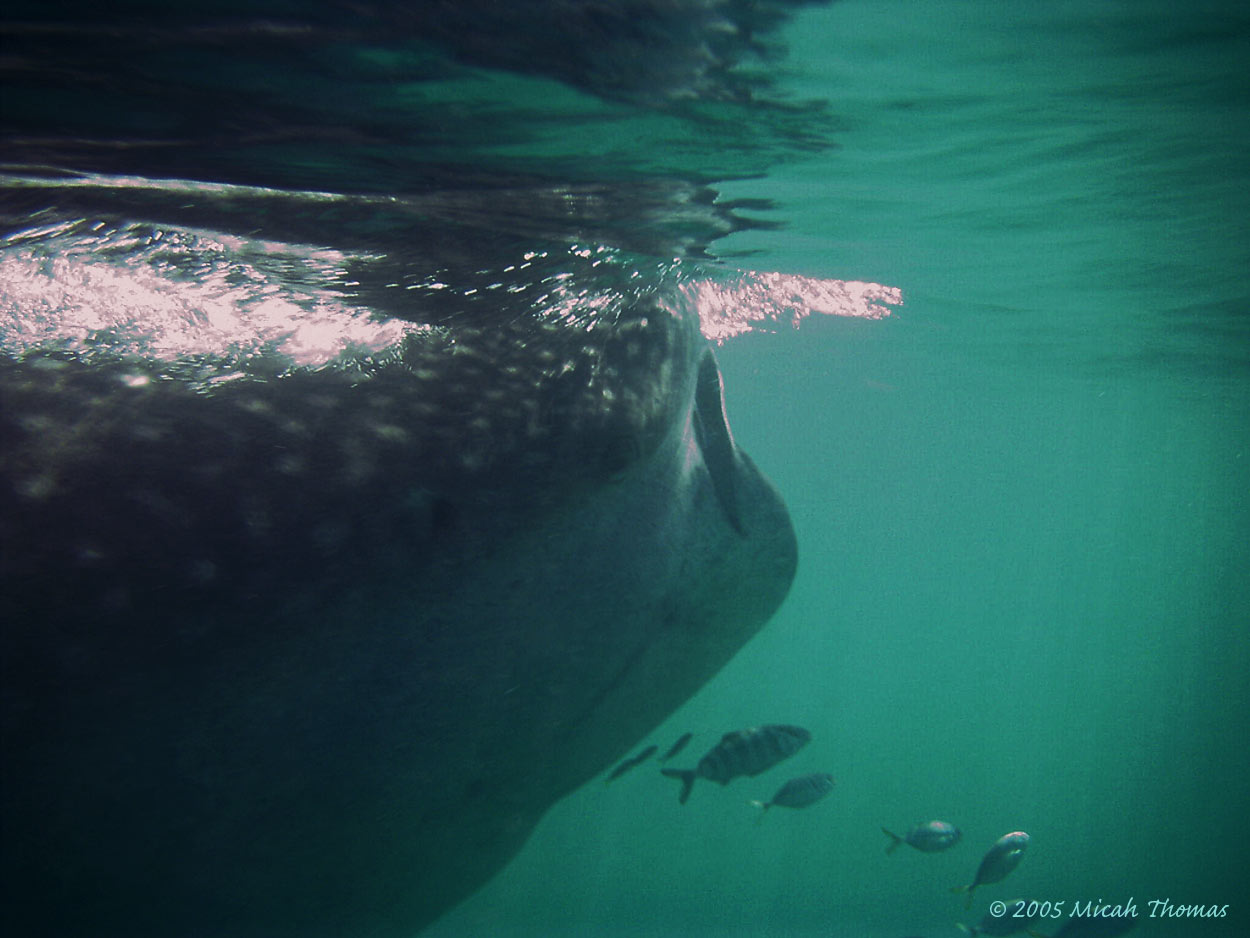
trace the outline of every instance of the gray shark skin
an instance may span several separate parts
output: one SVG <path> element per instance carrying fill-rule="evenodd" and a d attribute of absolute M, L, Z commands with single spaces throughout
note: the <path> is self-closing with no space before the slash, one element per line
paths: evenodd
<path fill-rule="evenodd" d="M 706 682 L 769 617 L 786 595 L 797 561 L 793 534 L 783 502 L 733 441 L 723 411 L 719 371 L 693 314 L 647 293 L 576 319 L 468 303 L 437 330 L 411 335 L 366 368 L 239 368 L 235 362 L 175 364 L 127 353 L 40 351 L 0 356 L 0 559 L 3 635 L 2 915 L 6 932 L 51 935 L 411 935 L 479 886 L 512 857 L 550 805 L 609 766 Z"/>
<path fill-rule="evenodd" d="M 730 435 L 716 363 L 672 257 L 690 257 L 742 224 L 707 184 L 759 172 L 790 144 L 810 143 L 819 112 L 756 100 L 770 85 L 738 65 L 762 57 L 770 30 L 802 0 L 430 2 L 16 2 L 3 18 L 0 198 L 0 934 L 80 938 L 388 938 L 413 935 L 497 873 L 555 801 L 611 767 L 708 681 L 781 605 L 795 572 L 796 542 L 784 504 Z M 576 130 L 614 136 L 624 108 L 655 108 L 704 129 L 704 143 L 670 161 L 648 146 L 620 164 L 597 166 Z M 557 80 L 616 104 L 580 119 L 589 97 L 544 113 L 535 94 L 486 68 Z"/>

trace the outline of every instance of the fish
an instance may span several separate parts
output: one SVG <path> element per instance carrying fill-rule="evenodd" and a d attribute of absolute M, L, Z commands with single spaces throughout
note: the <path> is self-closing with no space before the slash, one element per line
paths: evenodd
<path fill-rule="evenodd" d="M 701 245 L 735 228 L 700 180 L 621 181 L 577 154 L 575 179 L 546 162 L 509 169 L 456 141 L 500 116 L 502 78 L 488 80 L 489 109 L 462 99 L 449 62 L 520 70 L 619 100 L 747 100 L 712 87 L 761 31 L 731 9 L 706 17 L 707 4 L 628 3 L 617 18 L 637 40 L 611 38 L 597 3 L 463 3 L 249 4 L 245 16 L 194 0 L 178 6 L 23 4 L 20 31 L 6 33 L 0 73 L 23 107 L 5 110 L 5 159 L 0 178 L 0 740 L 0 904 L 7 933 L 49 936 L 312 935 L 411 936 L 481 888 L 516 855 L 550 807 L 609 768 L 701 689 L 768 621 L 791 588 L 799 550 L 784 499 L 732 436 L 719 364 L 684 286 Z M 502 122 L 500 140 L 531 140 L 529 118 Z M 666 69 L 632 68 L 631 46 Z"/>
<path fill-rule="evenodd" d="M 605 781 L 605 784 L 609 783 L 649 759 L 657 750 L 658 746 L 652 745 L 647 747 L 636 755 L 621 762 L 610 774 Z"/>
<path fill-rule="evenodd" d="M 981 885 L 996 883 L 1002 880 L 1018 866 L 1029 843 L 1029 835 L 1021 831 L 1015 831 L 1004 835 L 995 842 L 983 857 L 971 885 L 952 887 L 953 892 L 967 892 L 966 908 L 970 907 L 974 890 Z"/>
<path fill-rule="evenodd" d="M 682 751 L 692 738 L 694 734 L 688 732 L 678 738 L 659 760 L 661 763 L 666 762 Z"/>
<path fill-rule="evenodd" d="M 1002 938 L 1027 932 L 1033 934 L 1028 930 L 1040 918 L 1039 914 L 1027 915 L 1028 908 L 1038 909 L 1041 904 L 1037 902 L 1023 899 L 1018 899 L 1005 903 L 1005 912 L 997 916 L 987 911 L 978 924 L 971 926 L 956 922 L 956 926 L 971 936 L 987 936 L 987 938 Z"/>
<path fill-rule="evenodd" d="M 822 799 L 832 791 L 835 783 L 832 775 L 824 773 L 816 773 L 791 779 L 780 788 L 769 802 L 751 801 L 750 803 L 765 812 L 772 806 L 799 808 L 807 807 Z"/>
<path fill-rule="evenodd" d="M 800 727 L 789 725 L 763 725 L 725 734 L 719 742 L 701 758 L 694 770 L 661 769 L 663 775 L 682 781 L 679 802 L 685 804 L 689 797 L 694 781 L 700 777 L 725 785 L 735 778 L 742 776 L 754 777 L 796 752 L 811 740 L 810 732 Z"/>
<path fill-rule="evenodd" d="M 938 820 L 935 820 L 913 826 L 904 836 L 900 836 L 883 827 L 882 830 L 892 841 L 886 848 L 886 854 L 891 853 L 899 846 L 905 843 L 922 852 L 931 853 L 946 850 L 958 843 L 961 837 L 961 831 L 952 824 Z"/>

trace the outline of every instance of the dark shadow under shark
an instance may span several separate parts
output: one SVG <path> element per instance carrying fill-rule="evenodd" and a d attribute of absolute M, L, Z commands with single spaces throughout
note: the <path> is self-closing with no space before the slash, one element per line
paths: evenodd
<path fill-rule="evenodd" d="M 161 177 L 175 142 L 92 137 L 89 127 L 32 130 L 19 114 L 5 131 L 27 162 L 5 175 L 0 381 L 0 549 L 3 704 L 0 922 L 6 932 L 52 935 L 410 935 L 476 889 L 514 855 L 548 807 L 611 764 L 713 676 L 779 607 L 795 574 L 796 542 L 783 502 L 731 437 L 716 363 L 673 268 L 571 241 L 623 204 L 668 204 L 690 188 L 657 180 L 596 190 L 513 177 L 506 185 L 447 185 L 464 174 L 442 167 L 404 198 L 271 190 L 272 179 L 212 178 L 212 158 L 196 153 L 197 183 Z M 77 33 L 60 23 L 29 23 L 14 33 L 39 46 Z M 527 218 L 524 232 L 491 230 L 481 215 Z M 115 91 L 98 74 L 82 86 L 105 103 Z"/>

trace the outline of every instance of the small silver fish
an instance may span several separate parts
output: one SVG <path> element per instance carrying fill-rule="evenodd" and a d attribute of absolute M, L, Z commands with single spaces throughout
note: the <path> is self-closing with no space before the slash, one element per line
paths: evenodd
<path fill-rule="evenodd" d="M 882 831 L 893 840 L 886 848 L 886 854 L 892 853 L 899 846 L 905 843 L 922 852 L 930 853 L 943 851 L 955 845 L 961 838 L 961 831 L 952 824 L 938 820 L 935 820 L 913 826 L 904 836 L 900 836 L 883 827 Z"/>
<path fill-rule="evenodd" d="M 822 799 L 832 791 L 835 783 L 832 775 L 820 773 L 795 778 L 788 781 L 775 793 L 771 801 L 767 803 L 755 800 L 749 803 L 766 811 L 773 805 L 794 808 L 806 807 Z"/>
<path fill-rule="evenodd" d="M 1021 830 L 1005 834 L 987 851 L 982 860 L 972 883 L 966 886 L 952 888 L 952 892 L 966 892 L 968 896 L 965 908 L 970 908 L 974 890 L 979 886 L 999 882 L 1015 869 L 1029 843 L 1029 835 Z"/>
<path fill-rule="evenodd" d="M 605 781 L 605 785 L 618 778 L 625 773 L 648 759 L 657 751 L 657 746 L 651 745 L 636 755 L 627 759 L 618 765 L 611 773 Z"/>
<path fill-rule="evenodd" d="M 682 735 L 664 754 L 659 760 L 661 763 L 666 762 L 680 752 L 689 743 L 694 734 L 689 732 Z"/>
<path fill-rule="evenodd" d="M 694 782 L 699 776 L 724 785 L 738 776 L 754 777 L 800 749 L 810 741 L 811 735 L 806 729 L 789 725 L 766 725 L 728 733 L 702 758 L 694 770 L 661 769 L 665 776 L 680 779 L 683 785 L 678 799 L 683 805 L 687 800 Z"/>

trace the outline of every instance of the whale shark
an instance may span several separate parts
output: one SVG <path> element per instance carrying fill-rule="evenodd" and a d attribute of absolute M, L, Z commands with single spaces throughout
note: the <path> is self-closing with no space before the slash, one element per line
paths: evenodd
<path fill-rule="evenodd" d="M 274 55 L 288 40 L 304 51 L 308 33 L 278 21 L 118 26 L 89 18 L 81 23 L 27 24 L 15 33 L 14 85 L 83 81 L 82 92 L 121 102 L 80 112 L 17 106 L 5 119 L 12 157 L 0 181 L 0 931 L 57 936 L 410 936 L 476 890 L 511 859 L 552 804 L 610 767 L 719 671 L 783 603 L 796 569 L 796 539 L 782 498 L 733 439 L 720 371 L 676 262 L 621 250 L 596 235 L 645 231 L 657 205 L 725 218 L 684 182 L 647 179 L 609 185 L 427 166 L 399 193 L 347 186 L 310 188 L 273 176 L 273 136 L 258 145 L 243 111 L 198 110 L 212 134 L 197 140 L 135 111 L 136 75 L 185 37 L 188 54 Z M 241 143 L 211 144 L 239 121 Z M 116 65 L 118 80 L 81 79 Z M 187 89 L 155 107 L 178 111 Z M 349 139 L 325 132 L 329 152 Z"/>
<path fill-rule="evenodd" d="M 795 539 L 782 501 L 730 436 L 715 358 L 689 317 L 641 302 L 576 330 L 535 322 L 480 322 L 414 341 L 366 378 L 326 370 L 244 377 L 207 387 L 160 372 L 152 362 L 45 353 L 3 361 L 3 787 L 5 919 L 49 934 L 408 934 L 481 884 L 515 853 L 548 806 L 597 774 L 697 691 L 768 618 L 784 597 L 795 569 Z"/>

